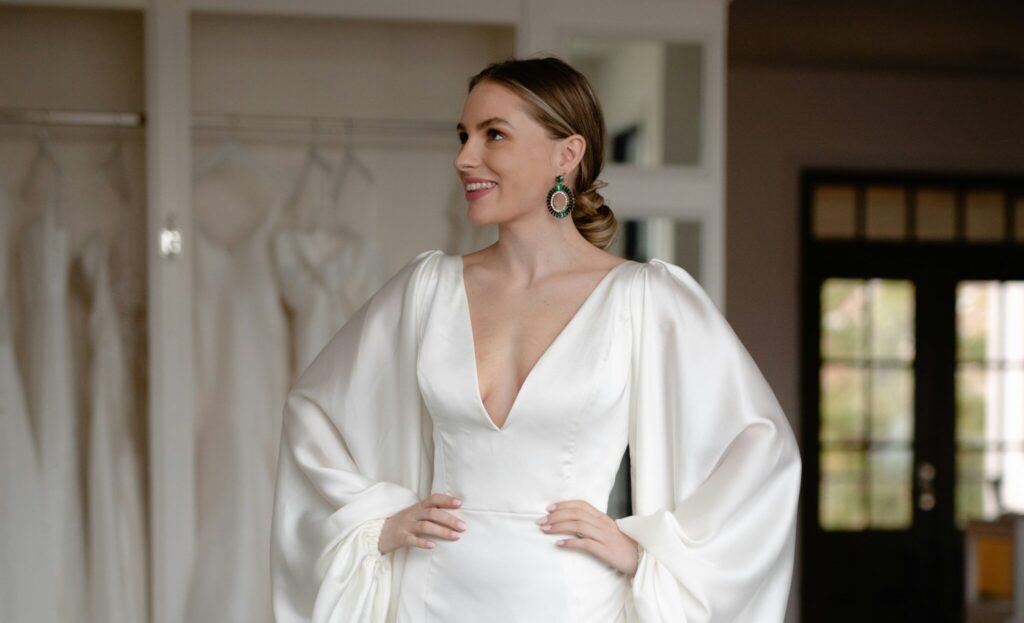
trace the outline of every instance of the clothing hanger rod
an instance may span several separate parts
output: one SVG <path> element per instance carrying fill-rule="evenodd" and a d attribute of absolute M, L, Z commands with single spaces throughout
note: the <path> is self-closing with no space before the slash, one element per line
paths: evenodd
<path fill-rule="evenodd" d="M 14 109 L 0 108 L 0 124 L 58 126 L 99 127 L 141 127 L 145 125 L 145 117 L 143 113 L 108 112 L 64 111 L 41 109 Z"/>
<path fill-rule="evenodd" d="M 431 134 L 438 133 L 455 134 L 455 123 L 447 121 L 384 118 L 364 118 L 340 116 L 314 116 L 251 114 L 234 115 L 205 113 L 193 114 L 193 128 L 205 130 L 246 130 L 309 134 L 311 121 L 316 121 L 316 134 L 346 134 L 350 132 L 411 132 Z"/>

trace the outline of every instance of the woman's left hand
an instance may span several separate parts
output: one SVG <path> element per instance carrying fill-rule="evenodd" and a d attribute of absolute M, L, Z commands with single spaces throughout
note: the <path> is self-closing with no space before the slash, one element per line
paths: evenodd
<path fill-rule="evenodd" d="M 555 503 L 547 516 L 538 520 L 542 530 L 549 533 L 563 533 L 572 535 L 574 538 L 559 541 L 560 547 L 584 550 L 618 570 L 630 578 L 634 575 L 638 565 L 639 552 L 637 542 L 621 531 L 613 519 L 584 500 L 566 500 Z"/>

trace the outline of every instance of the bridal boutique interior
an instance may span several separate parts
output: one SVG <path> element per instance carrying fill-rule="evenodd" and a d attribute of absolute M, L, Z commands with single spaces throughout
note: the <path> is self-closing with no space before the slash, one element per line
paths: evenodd
<path fill-rule="evenodd" d="M 264 556 L 270 473 L 283 391 L 324 340 L 385 279 L 424 248 L 464 254 L 493 242 L 495 230 L 470 224 L 452 163 L 466 80 L 489 62 L 513 55 L 558 54 L 586 74 L 601 99 L 609 131 L 602 192 L 622 226 L 611 252 L 634 259 L 663 258 L 691 272 L 721 308 L 776 392 L 800 439 L 804 468 L 796 563 L 786 621 L 1014 621 L 1024 614 L 1024 541 L 1020 526 L 1019 292 L 1023 214 L 1021 11 L 1016 2 L 935 4 L 740 0 L 359 2 L 206 0 L 15 0 L 0 4 L 0 491 L 0 621 L 267 621 Z M 628 456 L 624 459 L 607 512 L 629 515 Z M 889 331 L 876 352 L 855 349 L 874 324 Z M 891 438 L 872 439 L 864 422 L 883 425 Z"/>
<path fill-rule="evenodd" d="M 643 16 L 613 2 L 582 12 L 583 2 L 565 2 L 553 16 L 547 3 L 385 3 L 85 2 L 21 1 L 0 5 L 0 215 L 3 228 L 0 335 L 3 400 L 4 511 L 0 614 L 4 621 L 270 621 L 267 543 L 281 413 L 286 389 L 350 315 L 415 253 L 428 247 L 463 254 L 496 241 L 497 229 L 469 223 L 461 185 L 451 165 L 458 149 L 456 126 L 470 77 L 490 62 L 514 56 L 556 54 L 585 69 L 604 102 L 610 131 L 604 178 L 624 229 L 611 252 L 638 259 L 663 256 L 701 276 L 714 296 L 722 295 L 722 127 L 724 3 L 653 2 Z M 625 455 L 608 513 L 629 515 L 629 466 Z"/>

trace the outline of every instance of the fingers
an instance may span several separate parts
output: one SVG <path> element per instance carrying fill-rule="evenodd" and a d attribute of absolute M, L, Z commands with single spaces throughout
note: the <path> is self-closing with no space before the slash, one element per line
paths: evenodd
<path fill-rule="evenodd" d="M 423 506 L 436 507 L 457 508 L 461 506 L 462 501 L 454 496 L 439 494 L 432 494 L 423 500 Z"/>
<path fill-rule="evenodd" d="M 455 541 L 461 537 L 460 532 L 466 529 L 466 524 L 453 514 L 440 509 L 445 508 L 457 508 L 461 506 L 461 500 L 447 494 L 432 494 L 423 500 L 420 509 L 414 514 L 412 523 L 406 535 L 406 544 L 427 549 L 433 548 L 435 543 L 424 537 L 437 537 Z"/>
<path fill-rule="evenodd" d="M 577 507 L 578 508 L 559 508 L 537 521 L 542 531 L 549 533 L 559 533 L 570 534 L 578 539 L 588 538 L 599 543 L 604 543 L 608 538 L 608 533 L 605 524 L 606 515 L 597 515 Z"/>

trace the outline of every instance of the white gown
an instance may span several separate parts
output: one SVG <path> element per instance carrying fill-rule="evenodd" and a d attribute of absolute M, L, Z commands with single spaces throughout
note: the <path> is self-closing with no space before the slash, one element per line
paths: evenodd
<path fill-rule="evenodd" d="M 92 303 L 89 319 L 90 348 L 89 393 L 90 416 L 89 423 L 88 482 L 89 515 L 88 528 L 90 619 L 95 623 L 145 623 L 148 618 L 146 548 L 140 466 L 133 425 L 129 418 L 134 417 L 122 339 L 108 271 L 108 245 L 100 236 L 94 236 L 86 242 L 81 255 L 83 271 L 91 287 Z"/>
<path fill-rule="evenodd" d="M 275 614 L 278 622 L 489 622 L 550 621 L 587 623 L 638 622 L 778 622 L 784 618 L 792 572 L 801 462 L 792 428 L 765 379 L 711 299 L 683 268 L 658 260 L 620 263 L 607 274 L 529 373 L 502 429 L 489 420 L 480 397 L 460 257 L 433 250 L 416 255 L 351 318 L 294 386 L 285 405 L 272 540 Z M 604 512 L 620 459 L 629 446 L 634 515 L 615 520 L 620 530 L 638 542 L 639 567 L 630 579 L 584 551 L 559 548 L 554 541 L 574 535 L 544 533 L 535 522 L 552 502 L 581 498 Z M 376 545 L 385 519 L 433 493 L 456 495 L 465 504 L 452 512 L 468 524 L 459 541 L 436 538 L 433 551 L 407 546 L 382 556 Z"/>
<path fill-rule="evenodd" d="M 351 233 L 291 228 L 275 234 L 273 243 L 274 261 L 283 298 L 293 315 L 291 340 L 294 378 L 306 368 L 357 308 L 365 302 L 383 282 L 382 262 L 377 249 L 361 236 Z"/>
<path fill-rule="evenodd" d="M 50 209 L 25 232 L 22 251 L 22 280 L 28 364 L 24 371 L 27 402 L 34 426 L 41 472 L 45 511 L 41 521 L 46 522 L 53 556 L 53 578 L 49 587 L 50 598 L 57 602 L 58 620 L 63 623 L 79 623 L 87 608 L 85 567 L 85 510 L 80 483 L 79 422 L 75 403 L 68 306 L 69 232 L 57 224 L 54 210 Z"/>
<path fill-rule="evenodd" d="M 274 479 L 281 411 L 289 383 L 287 327 L 271 265 L 270 242 L 281 209 L 272 209 L 262 222 L 243 239 L 229 246 L 215 240 L 197 225 L 195 256 L 195 378 L 197 398 L 197 544 L 185 619 L 190 623 L 271 623 L 269 548 Z"/>
<path fill-rule="evenodd" d="M 0 192 L 0 620 L 9 623 L 45 623 L 54 621 L 54 602 L 50 593 L 49 540 L 43 521 L 43 496 L 34 441 L 13 345 L 7 294 L 7 265 L 8 253 L 7 206 Z"/>

